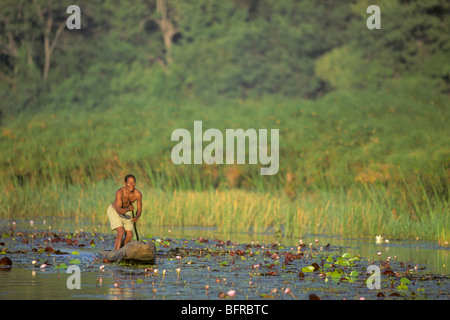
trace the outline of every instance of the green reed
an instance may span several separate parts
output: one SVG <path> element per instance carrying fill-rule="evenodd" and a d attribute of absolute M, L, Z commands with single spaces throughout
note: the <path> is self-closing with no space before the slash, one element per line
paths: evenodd
<path fill-rule="evenodd" d="M 425 205 L 418 215 L 410 202 L 407 194 L 401 194 L 391 197 L 389 190 L 383 187 L 367 186 L 357 191 L 332 193 L 328 191 L 318 192 L 305 192 L 295 199 L 289 198 L 284 193 L 256 192 L 243 190 L 177 191 L 168 191 L 138 186 L 144 195 L 143 207 L 144 212 L 139 224 L 143 227 L 216 227 L 222 232 L 268 232 L 291 237 L 300 237 L 307 234 L 329 234 L 356 237 L 374 237 L 379 234 L 392 239 L 403 238 L 436 240 L 443 244 L 448 240 L 448 228 L 450 220 L 448 213 L 448 202 L 432 205 L 431 210 Z M 120 185 L 120 181 L 107 180 L 83 187 L 52 184 L 36 189 L 28 185 L 17 186 L 1 194 L 1 219 L 53 219 L 56 224 L 62 219 L 76 228 L 87 220 L 92 226 L 107 225 L 106 209 L 113 200 L 114 192 Z M 9 188 L 2 184 L 4 191 Z"/>
<path fill-rule="evenodd" d="M 82 110 L 75 113 L 66 109 L 19 116 L 4 122 L 0 130 L 0 219 L 35 219 L 44 215 L 73 221 L 89 218 L 92 223 L 106 223 L 106 210 L 125 174 L 132 172 L 138 177 L 138 186 L 144 193 L 144 206 L 148 217 L 141 222 L 161 226 L 214 226 L 224 231 L 281 232 L 289 237 L 309 233 L 325 233 L 359 237 L 383 234 L 392 238 L 426 238 L 445 243 L 449 236 L 449 172 L 450 140 L 447 122 L 449 115 L 445 97 L 437 96 L 432 101 L 419 97 L 396 95 L 386 92 L 374 93 L 365 91 L 355 94 L 336 92 L 315 101 L 271 97 L 258 101 L 218 101 L 216 105 L 207 105 L 192 100 L 181 103 L 139 100 L 137 104 L 130 100 L 127 116 L 122 116 L 123 105 L 114 105 L 99 112 Z M 276 176 L 261 176 L 257 165 L 174 165 L 169 158 L 174 143 L 169 139 L 174 129 L 185 128 L 193 132 L 193 120 L 202 120 L 205 128 L 216 128 L 223 131 L 228 128 L 278 128 L 280 132 L 280 170 Z"/>

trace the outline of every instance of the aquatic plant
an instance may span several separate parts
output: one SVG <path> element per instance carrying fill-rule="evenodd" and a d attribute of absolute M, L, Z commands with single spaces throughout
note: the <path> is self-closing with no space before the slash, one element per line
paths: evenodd
<path fill-rule="evenodd" d="M 124 297 L 130 293 L 129 288 L 135 293 L 144 295 L 149 294 L 149 298 L 181 298 L 176 292 L 182 287 L 184 294 L 207 294 L 214 298 L 229 299 L 236 297 L 247 298 L 282 299 L 302 299 L 315 298 L 311 291 L 321 299 L 360 299 L 358 293 L 361 287 L 365 287 L 366 267 L 373 262 L 355 255 L 340 251 L 332 245 L 321 251 L 319 246 L 313 246 L 312 255 L 310 247 L 286 247 L 278 243 L 236 243 L 219 239 L 191 239 L 159 238 L 159 243 L 171 243 L 166 247 L 159 245 L 157 266 L 138 266 L 108 263 L 86 254 L 113 245 L 114 239 L 112 235 L 77 233 L 44 233 L 34 233 L 36 243 L 41 243 L 48 238 L 59 239 L 51 244 L 57 250 L 51 251 L 30 250 L 35 264 L 30 263 L 30 256 L 20 252 L 24 246 L 29 248 L 29 244 L 22 243 L 22 239 L 30 235 L 25 234 L 18 236 L 9 234 L 0 240 L 8 246 L 8 255 L 15 259 L 25 259 L 27 268 L 37 268 L 46 263 L 45 273 L 57 272 L 63 279 L 62 271 L 76 256 L 87 280 L 90 272 L 94 275 L 93 280 L 100 291 L 112 287 L 119 289 L 112 294 Z M 390 269 L 382 269 L 382 292 L 386 299 L 399 298 L 411 298 L 412 292 L 418 297 L 424 298 L 425 290 L 417 290 L 434 281 L 449 282 L 448 277 L 439 277 L 422 281 L 426 276 L 419 267 L 414 268 L 415 264 L 405 263 L 396 258 L 380 262 L 389 264 Z M 367 290 L 363 297 L 367 299 L 377 299 L 379 292 Z M 99 245 L 94 248 L 89 246 L 90 241 L 104 237 L 105 242 L 97 241 Z M 426 294 L 430 297 L 433 291 L 427 287 Z M 183 271 L 183 281 L 181 281 L 181 267 Z M 56 254 L 58 250 L 66 254 Z M 70 237 L 72 242 L 64 241 Z M 393 269 L 392 273 L 383 272 Z M 14 262 L 13 267 L 21 263 Z M 155 289 L 163 286 L 164 290 Z"/>

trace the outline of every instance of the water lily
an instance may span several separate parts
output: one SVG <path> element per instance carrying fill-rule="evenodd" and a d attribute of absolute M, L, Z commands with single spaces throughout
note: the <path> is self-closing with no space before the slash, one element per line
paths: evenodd
<path fill-rule="evenodd" d="M 227 293 L 228 296 L 230 297 L 234 297 L 236 293 L 236 291 L 234 290 L 229 290 Z"/>
<path fill-rule="evenodd" d="M 379 236 L 376 236 L 376 243 L 378 244 L 382 243 L 382 241 L 383 237 L 381 235 L 377 235 Z"/>
<path fill-rule="evenodd" d="M 284 291 L 284 294 L 290 294 L 293 298 L 297 298 L 296 297 L 287 286 Z"/>

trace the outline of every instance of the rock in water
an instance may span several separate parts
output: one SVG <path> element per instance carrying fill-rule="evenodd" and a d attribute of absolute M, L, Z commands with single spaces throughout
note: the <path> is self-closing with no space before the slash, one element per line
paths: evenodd
<path fill-rule="evenodd" d="M 11 267 L 12 265 L 12 261 L 9 257 L 5 257 L 1 259 L 0 260 L 0 266 L 2 266 Z"/>
<path fill-rule="evenodd" d="M 118 250 L 111 250 L 101 251 L 100 254 L 104 259 L 111 261 L 115 261 L 119 262 L 123 260 L 141 263 L 146 263 L 153 264 L 156 259 L 156 248 L 155 244 L 151 240 L 146 243 L 138 241 L 132 241 Z"/>

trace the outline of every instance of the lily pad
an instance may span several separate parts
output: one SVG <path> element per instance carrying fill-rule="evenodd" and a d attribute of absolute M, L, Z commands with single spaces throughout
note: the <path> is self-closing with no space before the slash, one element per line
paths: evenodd
<path fill-rule="evenodd" d="M 302 270 L 303 273 L 309 272 L 313 272 L 315 268 L 313 267 L 315 266 L 306 266 L 308 267 L 303 267 Z"/>
<path fill-rule="evenodd" d="M 353 270 L 350 274 L 351 277 L 357 277 L 358 276 L 358 272 L 355 270 Z"/>

